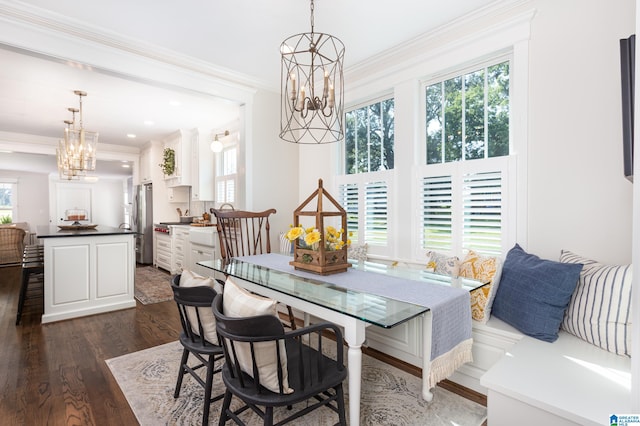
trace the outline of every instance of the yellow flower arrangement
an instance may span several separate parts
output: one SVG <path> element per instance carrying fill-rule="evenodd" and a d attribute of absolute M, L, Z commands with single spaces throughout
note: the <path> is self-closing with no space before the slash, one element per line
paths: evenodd
<path fill-rule="evenodd" d="M 298 239 L 302 248 L 306 248 L 314 250 L 318 250 L 318 245 L 322 239 L 324 240 L 325 246 L 325 250 L 334 251 L 342 249 L 345 244 L 342 238 L 343 230 L 338 230 L 331 226 L 326 226 L 324 238 L 318 229 L 311 227 L 305 229 L 302 225 L 295 227 L 291 224 L 289 230 L 285 236 L 289 241 L 294 242 Z M 349 246 L 351 242 L 348 239 L 346 245 Z"/>

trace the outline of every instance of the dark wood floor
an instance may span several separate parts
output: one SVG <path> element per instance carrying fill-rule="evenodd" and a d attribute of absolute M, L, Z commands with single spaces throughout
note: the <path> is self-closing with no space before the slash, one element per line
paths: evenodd
<path fill-rule="evenodd" d="M 180 326 L 178 315 L 173 301 L 147 305 L 137 304 L 137 308 L 41 325 L 42 304 L 40 300 L 33 300 L 23 314 L 21 325 L 15 325 L 20 273 L 20 268 L 0 268 L 0 387 L 2 394 L 0 401 L 0 425 L 137 425 L 135 417 L 104 361 L 111 358 L 177 340 Z M 446 381 L 440 385 L 486 406 L 486 399 L 481 395 Z M 405 369 L 418 376 L 420 372 L 406 365 Z"/>

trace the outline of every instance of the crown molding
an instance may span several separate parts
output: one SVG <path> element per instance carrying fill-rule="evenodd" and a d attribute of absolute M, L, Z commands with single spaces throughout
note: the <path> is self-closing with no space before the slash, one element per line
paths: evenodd
<path fill-rule="evenodd" d="M 8 132 L 0 131 L 0 150 L 6 150 L 24 153 L 51 155 L 56 155 L 56 149 L 58 145 L 59 138 L 50 137 L 20 133 Z M 99 143 L 96 155 L 98 159 L 130 159 L 128 160 L 137 159 L 141 149 L 129 146 Z"/>
<path fill-rule="evenodd" d="M 272 87 L 266 82 L 199 59 L 106 30 L 88 26 L 80 21 L 17 1 L 0 0 L 0 20 L 14 27 L 15 31 L 0 29 L 0 42 L 13 47 L 61 59 L 75 61 L 109 71 L 135 75 L 135 70 L 123 71 L 120 67 L 129 63 L 131 69 L 137 64 L 164 68 L 168 72 L 177 72 L 184 75 L 185 80 L 206 79 L 209 85 L 218 86 L 219 90 L 211 89 L 211 95 L 225 97 L 230 93 L 243 92 L 252 95 L 259 89 L 274 91 Z M 100 64 L 96 52 L 105 55 Z M 149 78 L 147 73 L 142 72 L 137 78 Z M 109 60 L 108 56 L 118 58 L 118 61 Z M 73 52 L 77 57 L 69 57 L 69 52 Z M 118 63 L 118 69 L 114 69 L 114 63 Z M 24 37 L 25 33 L 33 37 Z"/>
<path fill-rule="evenodd" d="M 529 38 L 529 25 L 535 14 L 535 10 L 530 8 L 531 0 L 499 0 L 408 41 L 351 66 L 345 70 L 345 81 L 349 81 L 349 91 L 353 90 L 382 78 L 392 76 L 398 81 L 404 78 L 404 71 L 408 69 L 429 61 L 435 60 L 457 49 L 474 43 L 478 40 L 492 37 L 499 33 L 504 36 L 505 31 L 510 31 L 514 36 L 503 40 L 503 46 L 496 49 L 502 49 L 513 43 L 515 39 Z"/>

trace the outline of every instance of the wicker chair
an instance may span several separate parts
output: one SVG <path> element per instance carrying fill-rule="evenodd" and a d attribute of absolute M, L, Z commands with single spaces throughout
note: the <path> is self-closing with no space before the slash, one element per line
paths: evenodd
<path fill-rule="evenodd" d="M 16 266 L 21 264 L 24 248 L 25 230 L 17 227 L 0 227 L 0 266 Z"/>

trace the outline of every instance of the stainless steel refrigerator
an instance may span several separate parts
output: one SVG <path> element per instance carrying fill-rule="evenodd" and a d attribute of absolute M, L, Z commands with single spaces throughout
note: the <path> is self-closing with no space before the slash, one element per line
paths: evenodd
<path fill-rule="evenodd" d="M 132 227 L 138 234 L 136 238 L 136 262 L 142 264 L 153 264 L 153 258 L 153 189 L 152 184 L 147 184 L 135 186 L 133 204 L 133 210 Z"/>

